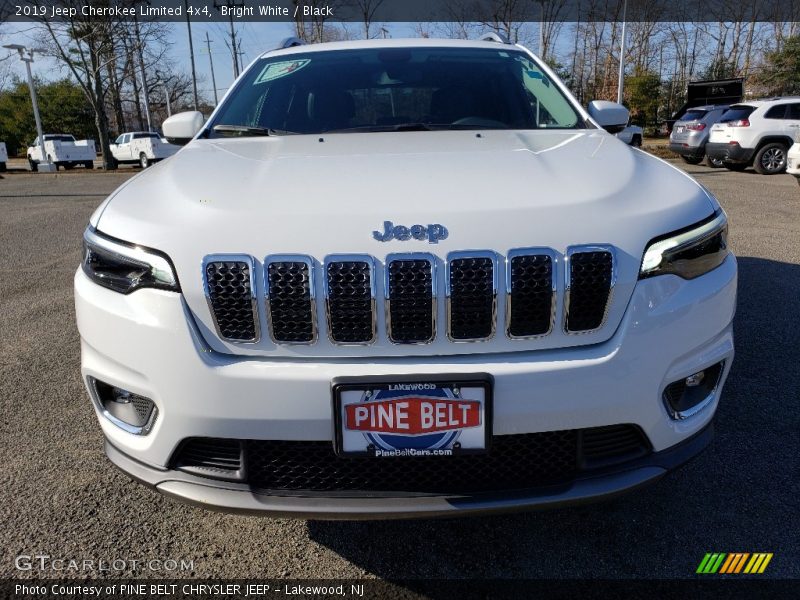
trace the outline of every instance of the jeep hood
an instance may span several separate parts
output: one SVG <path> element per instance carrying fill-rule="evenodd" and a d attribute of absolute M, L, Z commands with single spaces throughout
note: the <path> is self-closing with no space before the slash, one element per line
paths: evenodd
<path fill-rule="evenodd" d="M 683 172 L 643 152 L 631 148 L 603 131 L 483 131 L 359 133 L 195 140 L 171 158 L 148 169 L 119 189 L 92 217 L 92 224 L 105 234 L 166 252 L 175 264 L 188 305 L 209 332 L 214 332 L 202 292 L 200 263 L 206 254 L 250 254 L 260 262 L 266 254 L 308 254 L 318 261 L 333 253 L 366 253 L 381 261 L 389 252 L 430 252 L 443 259 L 450 250 L 491 249 L 503 255 L 513 247 L 548 246 L 562 254 L 569 245 L 609 243 L 618 248 L 618 274 L 614 305 L 605 328 L 596 334 L 571 337 L 568 346 L 603 341 L 613 334 L 635 283 L 644 246 L 650 239 L 708 217 L 716 207 L 701 187 Z M 379 242 L 372 236 L 387 221 L 403 226 L 441 224 L 450 234 L 436 245 L 423 240 Z M 295 346 L 292 355 L 305 351 Z"/>

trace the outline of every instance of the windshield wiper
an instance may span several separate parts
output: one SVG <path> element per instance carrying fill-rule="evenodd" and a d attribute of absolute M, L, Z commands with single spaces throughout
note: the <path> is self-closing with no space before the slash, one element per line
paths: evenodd
<path fill-rule="evenodd" d="M 436 125 L 416 122 L 405 123 L 385 125 L 365 125 L 353 127 L 333 129 L 323 132 L 326 133 L 362 132 L 383 132 L 406 131 L 431 131 L 438 128 Z"/>
<path fill-rule="evenodd" d="M 269 136 L 277 134 L 276 130 L 269 128 L 239 125 L 218 124 L 213 127 L 213 131 L 217 133 L 241 136 Z"/>

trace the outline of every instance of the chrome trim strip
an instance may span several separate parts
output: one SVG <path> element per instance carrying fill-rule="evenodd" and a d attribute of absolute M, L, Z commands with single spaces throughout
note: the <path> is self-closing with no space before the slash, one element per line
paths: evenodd
<path fill-rule="evenodd" d="M 315 275 L 315 263 L 313 257 L 307 255 L 297 254 L 273 254 L 265 257 L 263 265 L 264 293 L 264 301 L 268 324 L 268 329 L 271 339 L 275 344 L 284 345 L 311 345 L 316 343 L 318 338 L 318 330 L 316 304 Z M 300 262 L 306 264 L 308 269 L 309 285 L 309 294 L 312 330 L 312 335 L 311 340 L 298 342 L 276 340 L 274 333 L 271 310 L 269 299 L 269 277 L 268 268 L 270 264 L 283 262 Z"/>
<path fill-rule="evenodd" d="M 601 329 L 605 325 L 613 298 L 614 289 L 617 277 L 617 261 L 615 247 L 605 244 L 589 244 L 587 245 L 578 245 L 568 247 L 565 255 L 564 266 L 565 285 L 564 298 L 564 311 L 562 327 L 564 332 L 569 335 L 580 335 L 593 333 Z M 571 257 L 575 254 L 589 252 L 610 252 L 612 261 L 611 270 L 611 278 L 609 286 L 609 291 L 601 322 L 596 328 L 588 330 L 572 331 L 567 329 L 570 301 Z"/>
<path fill-rule="evenodd" d="M 518 248 L 509 250 L 505 258 L 506 292 L 506 334 L 509 339 L 516 340 L 531 340 L 548 336 L 553 332 L 556 318 L 558 295 L 557 291 L 558 271 L 559 264 L 558 255 L 553 249 L 546 247 L 529 247 L 527 248 Z M 550 323 L 547 331 L 541 334 L 526 336 L 513 336 L 510 331 L 512 310 L 512 291 L 513 287 L 511 259 L 522 256 L 538 256 L 545 255 L 551 257 L 551 284 L 552 290 Z"/>
<path fill-rule="evenodd" d="M 489 250 L 467 250 L 465 251 L 454 251 L 447 254 L 445 266 L 445 298 L 446 320 L 446 331 L 448 339 L 454 343 L 471 343 L 491 340 L 495 336 L 497 327 L 497 295 L 499 282 L 498 267 L 498 256 L 496 252 Z M 451 261 L 464 258 L 489 258 L 492 262 L 492 286 L 493 290 L 492 305 L 491 330 L 487 337 L 477 338 L 469 338 L 457 339 L 452 337 L 451 326 Z"/>
<path fill-rule="evenodd" d="M 421 345 L 428 344 L 434 341 L 437 336 L 436 323 L 438 307 L 437 298 L 437 260 L 435 256 L 429 253 L 391 253 L 386 256 L 384 264 L 384 291 L 385 301 L 384 305 L 387 335 L 389 340 L 392 344 L 405 345 Z M 395 341 L 392 337 L 391 315 L 390 308 L 391 299 L 389 289 L 389 276 L 391 263 L 398 261 L 409 261 L 411 260 L 425 260 L 429 262 L 431 266 L 431 282 L 432 288 L 431 311 L 431 336 L 428 340 L 412 342 Z"/>
<path fill-rule="evenodd" d="M 255 344 L 259 342 L 261 335 L 260 320 L 258 312 L 258 303 L 256 290 L 255 267 L 255 261 L 252 256 L 243 254 L 214 254 L 205 256 L 202 262 L 202 278 L 204 293 L 212 318 L 217 334 L 221 339 L 230 342 L 242 344 Z M 208 285 L 206 271 L 208 264 L 217 262 L 243 262 L 248 264 L 250 272 L 250 279 L 251 301 L 255 335 L 254 339 L 238 339 L 225 337 L 221 332 L 213 306 Z"/>
<path fill-rule="evenodd" d="M 130 434 L 140 436 L 145 436 L 149 434 L 153 427 L 157 419 L 159 412 L 158 407 L 152 399 L 146 398 L 153 403 L 153 408 L 147 422 L 142 427 L 137 427 L 121 420 L 112 415 L 103 405 L 96 387 L 97 379 L 94 377 L 88 376 L 90 395 L 93 402 L 103 417 L 116 426 Z"/>
<path fill-rule="evenodd" d="M 701 412 L 712 403 L 716 396 L 719 388 L 719 385 L 725 372 L 726 361 L 722 359 L 718 376 L 714 386 L 710 393 L 701 401 L 689 409 L 684 411 L 673 411 L 664 395 L 667 385 L 662 390 L 662 401 L 671 419 L 678 421 L 687 419 Z M 715 366 L 717 362 L 702 369 L 703 371 Z M 694 370 L 695 373 L 700 370 Z M 691 372 L 687 377 L 692 374 Z"/>
<path fill-rule="evenodd" d="M 374 257 L 364 254 L 335 254 L 326 256 L 323 263 L 323 288 L 325 308 L 329 341 L 334 345 L 341 346 L 365 346 L 374 344 L 377 339 L 377 325 L 376 286 L 376 269 Z M 329 290 L 328 267 L 330 264 L 343 262 L 362 262 L 368 264 L 370 276 L 371 309 L 372 329 L 372 336 L 370 340 L 363 342 L 339 342 L 333 339 L 331 325 L 331 314 Z"/>

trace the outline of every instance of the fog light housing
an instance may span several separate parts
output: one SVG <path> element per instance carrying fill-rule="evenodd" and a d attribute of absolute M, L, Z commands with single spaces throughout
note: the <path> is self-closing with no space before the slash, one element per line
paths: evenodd
<path fill-rule="evenodd" d="M 663 393 L 663 400 L 671 418 L 675 420 L 681 420 L 693 416 L 705 408 L 713 399 L 724 369 L 724 361 L 722 361 L 667 385 Z"/>
<path fill-rule="evenodd" d="M 95 401 L 106 419 L 127 432 L 136 435 L 147 435 L 155 423 L 158 413 L 158 409 L 152 400 L 148 398 L 98 380 L 89 376 L 89 386 Z"/>

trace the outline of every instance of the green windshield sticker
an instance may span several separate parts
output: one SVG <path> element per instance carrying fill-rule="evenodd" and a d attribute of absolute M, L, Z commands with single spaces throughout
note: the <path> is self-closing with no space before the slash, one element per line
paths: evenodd
<path fill-rule="evenodd" d="M 253 85 L 257 85 L 263 83 L 289 75 L 298 71 L 310 63 L 310 59 L 303 59 L 299 60 L 285 61 L 273 63 L 266 66 L 255 80 Z"/>

